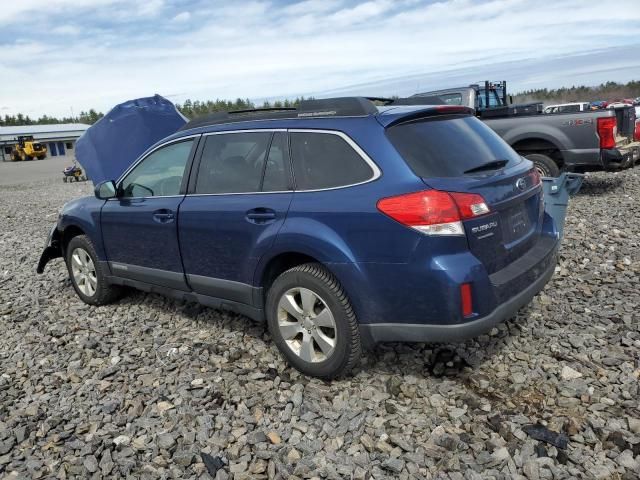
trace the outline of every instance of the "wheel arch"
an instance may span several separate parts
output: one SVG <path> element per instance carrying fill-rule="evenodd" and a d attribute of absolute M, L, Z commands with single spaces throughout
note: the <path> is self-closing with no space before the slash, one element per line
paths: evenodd
<path fill-rule="evenodd" d="M 523 156 L 534 153 L 544 154 L 554 160 L 558 167 L 562 167 L 564 164 L 564 157 L 561 149 L 558 145 L 548 138 L 534 137 L 527 137 L 516 141 L 511 144 L 512 148 Z"/>
<path fill-rule="evenodd" d="M 67 248 L 71 240 L 76 236 L 85 235 L 85 232 L 80 226 L 73 224 L 66 226 L 62 232 L 61 237 L 61 244 L 63 256 L 66 256 Z"/>
<path fill-rule="evenodd" d="M 305 253 L 298 251 L 284 251 L 276 254 L 265 260 L 259 264 L 256 273 L 254 284 L 262 288 L 265 294 L 273 282 L 279 275 L 288 270 L 297 266 L 308 263 L 317 263 L 322 265 L 326 268 L 329 268 L 321 261 L 307 252 Z"/>

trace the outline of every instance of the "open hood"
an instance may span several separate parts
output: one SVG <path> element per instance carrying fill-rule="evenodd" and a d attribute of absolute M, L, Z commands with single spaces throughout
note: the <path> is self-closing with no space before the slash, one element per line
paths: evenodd
<path fill-rule="evenodd" d="M 76 158 L 85 170 L 88 177 L 96 184 L 105 180 L 116 180 L 141 154 L 158 141 L 174 133 L 188 121 L 179 111 L 173 103 L 159 95 L 126 101 L 116 106 L 101 119 L 85 131 L 76 144 Z"/>

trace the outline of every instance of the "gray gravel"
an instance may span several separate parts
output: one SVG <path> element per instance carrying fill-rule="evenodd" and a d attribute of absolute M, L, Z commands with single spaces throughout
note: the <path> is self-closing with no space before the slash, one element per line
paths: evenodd
<path fill-rule="evenodd" d="M 34 266 L 57 209 L 68 199 L 90 192 L 90 185 L 53 183 L 0 188 L 0 398 L 0 477 L 11 478 L 293 478 L 448 478 L 455 479 L 506 478 L 638 478 L 640 467 L 640 342 L 639 295 L 640 170 L 611 174 L 592 174 L 571 205 L 558 272 L 542 294 L 514 319 L 478 339 L 457 345 L 385 345 L 367 354 L 352 377 L 329 383 L 303 377 L 284 364 L 264 327 L 238 316 L 136 292 L 112 306 L 95 308 L 82 304 L 73 292 L 61 261 L 52 262 L 43 276 L 34 275 Z"/>

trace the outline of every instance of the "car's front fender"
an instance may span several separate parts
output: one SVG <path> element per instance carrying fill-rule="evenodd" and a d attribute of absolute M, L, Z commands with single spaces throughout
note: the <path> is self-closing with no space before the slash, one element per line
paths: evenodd
<path fill-rule="evenodd" d="M 71 201 L 64 205 L 61 211 L 58 221 L 58 229 L 62 234 L 64 238 L 68 229 L 78 229 L 88 236 L 94 247 L 99 260 L 103 261 L 107 260 L 105 251 L 103 247 L 102 237 L 100 225 L 100 213 L 105 201 L 92 197 L 83 197 Z"/>

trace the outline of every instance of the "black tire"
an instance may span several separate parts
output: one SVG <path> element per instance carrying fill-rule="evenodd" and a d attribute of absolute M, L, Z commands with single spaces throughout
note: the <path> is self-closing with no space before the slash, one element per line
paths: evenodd
<path fill-rule="evenodd" d="M 545 155 L 541 154 L 530 154 L 524 157 L 533 162 L 535 167 L 537 168 L 541 176 L 546 177 L 558 177 L 560 174 L 560 169 L 555 161 L 551 158 Z"/>
<path fill-rule="evenodd" d="M 267 292 L 266 313 L 269 329 L 276 346 L 292 366 L 306 375 L 329 379 L 348 373 L 360 360 L 362 350 L 357 320 L 347 295 L 336 278 L 320 264 L 310 263 L 298 266 L 284 272 L 275 280 Z M 288 291 L 300 288 L 312 291 L 320 302 L 315 304 L 328 309 L 335 323 L 334 332 L 335 346 L 325 360 L 315 362 L 305 361 L 289 347 L 280 330 L 278 318 L 279 302 Z M 319 343 L 312 341 L 312 345 L 320 350 Z M 315 349 L 315 354 L 325 355 Z"/>
<path fill-rule="evenodd" d="M 67 267 L 74 289 L 83 302 L 92 305 L 103 305 L 111 303 L 119 298 L 122 293 L 121 287 L 108 283 L 107 278 L 107 274 L 103 269 L 102 264 L 99 262 L 92 243 L 88 237 L 84 235 L 79 235 L 71 239 L 66 249 L 65 259 Z M 86 252 L 92 261 L 95 274 L 95 288 L 92 294 L 82 291 L 82 287 L 78 284 L 79 280 L 75 275 L 72 266 L 74 252 L 81 253 L 80 251 Z"/>

